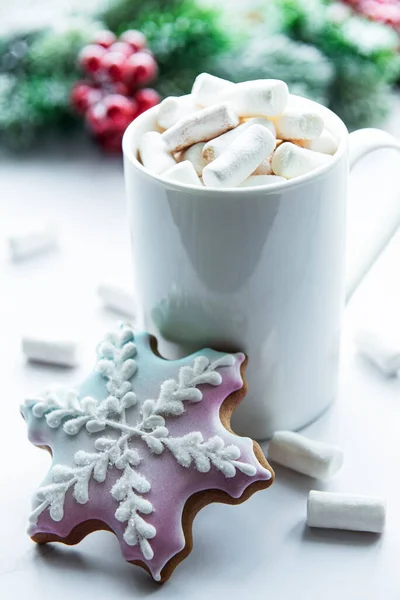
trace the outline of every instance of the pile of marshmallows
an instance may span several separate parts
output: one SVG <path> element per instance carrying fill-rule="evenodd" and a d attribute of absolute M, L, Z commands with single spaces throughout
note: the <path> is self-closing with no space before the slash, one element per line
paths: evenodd
<path fill-rule="evenodd" d="M 325 127 L 323 118 L 317 112 L 292 110 L 288 109 L 289 95 L 288 87 L 283 81 L 271 79 L 250 81 L 236 84 L 203 72 L 196 78 L 190 96 L 168 97 L 158 106 L 156 120 L 160 131 L 149 131 L 142 136 L 139 145 L 140 160 L 144 166 L 164 179 L 190 185 L 220 188 L 243 187 L 274 184 L 300 176 L 329 163 L 337 148 L 337 141 Z"/>

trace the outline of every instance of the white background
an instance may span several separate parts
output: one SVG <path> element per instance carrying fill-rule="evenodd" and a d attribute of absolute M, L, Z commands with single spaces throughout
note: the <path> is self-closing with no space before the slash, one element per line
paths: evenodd
<path fill-rule="evenodd" d="M 107 281 L 130 287 L 130 251 L 124 204 L 121 160 L 102 156 L 84 140 L 36 151 L 24 157 L 0 156 L 0 359 L 2 432 L 0 438 L 1 473 L 0 504 L 0 599 L 65 600 L 148 597 L 193 599 L 296 598 L 310 600 L 400 598 L 400 483 L 400 379 L 384 379 L 373 367 L 356 357 L 351 342 L 351 329 L 358 323 L 375 321 L 382 329 L 398 327 L 400 300 L 399 272 L 400 256 L 400 231 L 394 238 L 353 297 L 345 314 L 340 393 L 335 406 L 305 431 L 309 436 L 339 444 L 345 452 L 345 466 L 330 482 L 320 483 L 278 467 L 275 485 L 238 507 L 212 505 L 201 511 L 194 523 L 194 552 L 177 569 L 170 582 L 163 586 L 155 585 L 143 570 L 123 562 L 116 539 L 109 533 L 97 532 L 72 549 L 61 545 L 36 546 L 25 533 L 31 497 L 49 466 L 49 456 L 29 444 L 18 407 L 26 396 L 54 382 L 77 383 L 93 365 L 95 345 L 105 331 L 114 325 L 118 316 L 103 308 L 96 296 L 97 284 Z M 349 532 L 310 530 L 305 526 L 306 498 L 310 488 L 381 495 L 388 499 L 387 527 L 383 536 Z M 400 160 L 389 153 L 381 153 L 359 165 L 351 184 L 352 247 L 356 249 L 372 240 L 374 218 L 368 218 L 367 207 L 372 206 L 378 216 L 398 204 L 398 191 L 388 172 L 398 172 Z M 82 342 L 83 353 L 81 366 L 73 370 L 26 364 L 20 350 L 21 333 L 40 328 L 75 334 Z M 53 221 L 61 231 L 60 250 L 16 265 L 7 258 L 5 239 L 11 228 L 35 218 Z"/>

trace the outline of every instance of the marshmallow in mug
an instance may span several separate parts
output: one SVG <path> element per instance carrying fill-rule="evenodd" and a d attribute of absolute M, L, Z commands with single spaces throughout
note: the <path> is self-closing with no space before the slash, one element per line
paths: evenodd
<path fill-rule="evenodd" d="M 204 144 L 203 155 L 207 162 L 211 162 L 220 156 L 226 148 L 236 140 L 246 129 L 255 124 L 259 124 L 265 126 L 276 138 L 276 133 L 274 125 L 272 122 L 265 118 L 251 118 L 246 121 L 235 128 L 211 140 Z"/>
<path fill-rule="evenodd" d="M 272 151 L 275 147 L 275 139 L 269 130 L 261 125 L 252 125 L 229 146 L 218 158 L 207 165 L 203 171 L 203 181 L 206 186 L 211 187 L 233 187 L 239 185 L 252 174 L 257 167 Z"/>
<path fill-rule="evenodd" d="M 166 171 L 165 171 L 163 175 L 166 180 L 174 182 L 187 184 L 190 185 L 201 186 L 202 184 L 200 180 L 192 163 L 188 159 L 178 163 Z"/>
<path fill-rule="evenodd" d="M 142 164 L 157 174 L 161 174 L 176 164 L 176 162 L 172 154 L 168 149 L 163 140 L 161 134 L 155 131 L 148 131 L 141 138 L 139 146 L 139 153 Z"/>
<path fill-rule="evenodd" d="M 227 80 L 206 73 L 202 73 L 196 77 L 196 78 L 192 88 L 191 95 L 195 104 L 198 106 L 203 107 L 209 106 L 215 103 L 218 96 L 228 90 L 233 88 L 235 84 Z"/>
<path fill-rule="evenodd" d="M 168 129 L 176 123 L 183 117 L 185 117 L 193 113 L 196 109 L 190 96 L 176 97 L 172 96 L 164 99 L 160 104 L 157 113 L 157 121 L 159 126 L 163 129 Z"/>
<path fill-rule="evenodd" d="M 236 84 L 203 72 L 196 79 L 190 95 L 178 98 L 174 97 L 167 98 L 159 105 L 156 120 L 157 125 L 166 130 L 161 134 L 155 131 L 145 133 L 139 145 L 139 155 L 144 166 L 162 177 L 178 183 L 226 188 L 239 186 L 246 187 L 279 183 L 305 174 L 330 162 L 338 144 L 332 135 L 326 128 L 322 117 L 315 112 L 299 109 L 294 101 L 287 109 L 289 96 L 286 84 L 279 80 L 257 80 Z M 254 127 L 249 138 L 243 134 L 255 126 L 263 126 L 270 135 L 255 134 Z M 268 140 L 268 152 L 261 151 L 263 137 Z M 185 163 L 181 168 L 176 166 L 180 163 Z"/>
<path fill-rule="evenodd" d="M 189 147 L 196 143 L 207 141 L 222 134 L 235 127 L 239 124 L 239 118 L 229 103 L 223 103 L 205 108 L 181 119 L 174 125 L 161 134 L 162 139 L 170 152 L 176 152 Z"/>
<path fill-rule="evenodd" d="M 274 119 L 274 123 L 276 130 L 276 136 L 283 140 L 291 140 L 295 139 L 302 140 L 314 140 L 320 137 L 324 129 L 324 122 L 321 116 L 313 112 L 307 112 L 303 113 L 291 111 L 292 112 L 286 112 Z"/>
<path fill-rule="evenodd" d="M 274 173 L 287 179 L 291 179 L 308 173 L 313 170 L 330 162 L 331 158 L 329 155 L 302 148 L 290 142 L 285 142 L 278 147 L 273 156 L 272 161 L 272 169 Z"/>
<path fill-rule="evenodd" d="M 203 155 L 203 151 L 205 144 L 200 142 L 191 146 L 180 154 L 180 161 L 190 161 L 192 164 L 198 176 L 200 177 L 204 168 L 208 162 Z"/>

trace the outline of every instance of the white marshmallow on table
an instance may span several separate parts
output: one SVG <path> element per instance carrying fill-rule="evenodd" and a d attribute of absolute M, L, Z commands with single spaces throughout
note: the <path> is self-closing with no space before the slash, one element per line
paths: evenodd
<path fill-rule="evenodd" d="M 272 117 L 281 114 L 284 110 L 287 104 L 289 96 L 288 87 L 284 81 L 272 79 L 249 81 L 235 84 L 233 88 L 229 87 L 219 95 L 219 101 L 227 101 L 231 103 L 234 109 L 240 117 L 255 116 L 263 116 Z"/>
<path fill-rule="evenodd" d="M 275 137 L 275 128 L 273 123 L 267 119 L 263 118 L 252 118 L 239 125 L 235 128 L 205 143 L 203 149 L 203 155 L 208 162 L 214 160 L 220 156 L 230 144 L 234 142 L 237 138 L 241 134 L 252 125 L 259 124 L 264 126 L 271 131 L 271 132 Z"/>
<path fill-rule="evenodd" d="M 235 84 L 229 81 L 212 75 L 207 73 L 201 73 L 196 77 L 191 91 L 191 95 L 195 104 L 202 107 L 210 106 L 218 101 L 218 95 L 230 88 L 234 87 Z"/>
<path fill-rule="evenodd" d="M 180 162 L 163 173 L 163 178 L 169 181 L 174 182 L 181 183 L 198 186 L 202 186 L 201 180 L 197 174 L 195 169 L 193 165 L 190 161 L 187 160 Z"/>
<path fill-rule="evenodd" d="M 193 104 L 193 99 L 189 96 L 176 97 L 172 96 L 164 99 L 159 105 L 157 112 L 157 122 L 160 127 L 164 129 L 167 129 L 173 125 L 184 116 L 191 114 L 196 110 Z"/>
<path fill-rule="evenodd" d="M 380 533 L 384 530 L 386 511 L 386 503 L 383 499 L 370 496 L 314 491 L 310 491 L 307 504 L 307 524 L 311 527 L 327 528 Z"/>
<path fill-rule="evenodd" d="M 341 467 L 343 463 L 343 454 L 340 449 L 322 442 L 313 440 L 292 431 L 276 431 L 269 444 L 268 453 L 268 458 L 273 461 L 286 467 L 308 476 L 316 478 L 327 478 L 333 476 Z"/>
<path fill-rule="evenodd" d="M 191 115 L 182 118 L 174 125 L 164 132 L 161 136 L 169 151 L 174 152 L 184 149 L 196 143 L 210 140 L 235 127 L 239 124 L 239 118 L 231 106 L 227 103 L 221 103 L 197 111 Z"/>
<path fill-rule="evenodd" d="M 241 187 L 254 187 L 262 185 L 270 185 L 286 181 L 285 178 L 279 176 L 273 175 L 252 175 L 249 177 L 238 186 Z"/>
<path fill-rule="evenodd" d="M 22 229 L 8 237 L 8 245 L 11 258 L 15 261 L 23 260 L 42 253 L 47 252 L 56 248 L 58 244 L 58 234 L 56 229 L 48 223 L 39 223 Z"/>
<path fill-rule="evenodd" d="M 393 331 L 382 331 L 371 328 L 358 328 L 354 334 L 354 342 L 360 354 L 366 358 L 371 362 L 384 374 L 388 376 L 394 376 L 400 372 L 400 335 Z"/>
<path fill-rule="evenodd" d="M 204 147 L 204 142 L 199 142 L 181 152 L 180 161 L 190 161 L 192 164 L 198 176 L 201 176 L 203 169 L 207 165 L 207 161 L 204 157 L 202 152 Z"/>
<path fill-rule="evenodd" d="M 262 161 L 272 152 L 275 147 L 275 138 L 269 130 L 261 125 L 253 125 L 248 128 L 216 159 L 205 167 L 203 171 L 203 181 L 206 186 L 211 187 L 234 187 L 238 185 L 248 178 Z"/>
<path fill-rule="evenodd" d="M 124 315 L 132 317 L 135 315 L 135 301 L 132 295 L 126 290 L 117 286 L 105 283 L 99 285 L 97 291 L 105 306 Z"/>
<path fill-rule="evenodd" d="M 78 345 L 76 341 L 67 339 L 44 336 L 25 335 L 22 339 L 22 350 L 29 361 L 52 364 L 61 366 L 72 367 L 78 365 Z"/>
<path fill-rule="evenodd" d="M 272 169 L 275 174 L 290 179 L 303 175 L 329 163 L 333 159 L 329 155 L 302 148 L 290 142 L 283 142 L 276 150 L 272 158 Z"/>
<path fill-rule="evenodd" d="M 338 147 L 338 143 L 332 134 L 328 130 L 324 129 L 321 135 L 317 138 L 313 140 L 296 140 L 296 142 L 304 148 L 318 152 L 331 155 L 335 154 Z"/>
<path fill-rule="evenodd" d="M 171 153 L 167 148 L 162 138 L 162 134 L 155 131 L 148 131 L 141 138 L 139 146 L 139 153 L 142 164 L 151 171 L 157 174 L 161 174 L 177 163 Z"/>
<path fill-rule="evenodd" d="M 276 135 L 279 139 L 286 140 L 313 140 L 319 137 L 322 133 L 324 129 L 324 122 L 322 118 L 319 114 L 312 112 L 301 112 L 287 111 L 274 119 L 274 123 L 276 130 Z"/>

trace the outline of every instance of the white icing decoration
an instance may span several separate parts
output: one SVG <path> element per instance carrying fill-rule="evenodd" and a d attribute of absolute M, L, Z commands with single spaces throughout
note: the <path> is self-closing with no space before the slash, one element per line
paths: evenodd
<path fill-rule="evenodd" d="M 151 490 L 151 484 L 137 469 L 142 460 L 137 449 L 130 444 L 135 437 L 143 440 L 153 454 L 160 455 L 166 447 L 181 466 L 187 468 L 194 466 L 199 472 L 206 473 L 213 466 L 227 478 L 235 476 L 237 469 L 249 476 L 255 475 L 257 469 L 252 465 L 238 461 L 240 450 L 236 445 L 225 446 L 222 437 L 215 436 L 205 440 L 200 432 L 193 431 L 181 437 L 170 436 L 165 419 L 169 416 L 179 417 L 185 411 L 184 402 L 201 402 L 203 394 L 197 386 L 204 384 L 219 386 L 223 379 L 216 370 L 221 367 L 232 366 L 236 359 L 231 355 L 225 355 L 211 363 L 206 356 L 197 356 L 192 366 L 184 366 L 180 368 L 177 380 L 170 379 L 162 383 L 158 398 L 145 400 L 141 408 L 141 419 L 134 427 L 127 422 L 126 411 L 137 403 L 130 380 L 137 371 L 137 364 L 133 358 L 136 354 L 133 331 L 125 326 L 117 333 L 109 334 L 99 346 L 96 370 L 107 379 L 106 387 L 109 395 L 100 402 L 89 396 L 81 398 L 76 390 L 50 390 L 44 393 L 43 398 L 27 401 L 35 418 L 44 418 L 50 428 L 62 428 L 67 435 L 75 436 L 85 427 L 88 434 L 96 434 L 107 429 L 120 433 L 117 439 L 102 435 L 94 440 L 94 453 L 81 450 L 75 453 L 72 466 L 56 465 L 51 470 L 52 483 L 38 489 L 36 496 L 40 503 L 30 515 L 30 522 L 33 526 L 42 512 L 48 509 L 53 521 L 60 521 L 64 515 L 64 505 L 66 493 L 70 488 L 76 503 L 85 504 L 89 501 L 89 483 L 92 478 L 101 484 L 106 480 L 108 469 L 114 467 L 123 473 L 110 490 L 112 497 L 120 503 L 115 513 L 116 520 L 127 524 L 123 537 L 128 545 L 139 546 L 144 557 L 150 561 L 154 555 L 149 540 L 156 536 L 156 529 L 140 515 L 150 515 L 153 511 L 152 503 L 142 496 Z"/>

